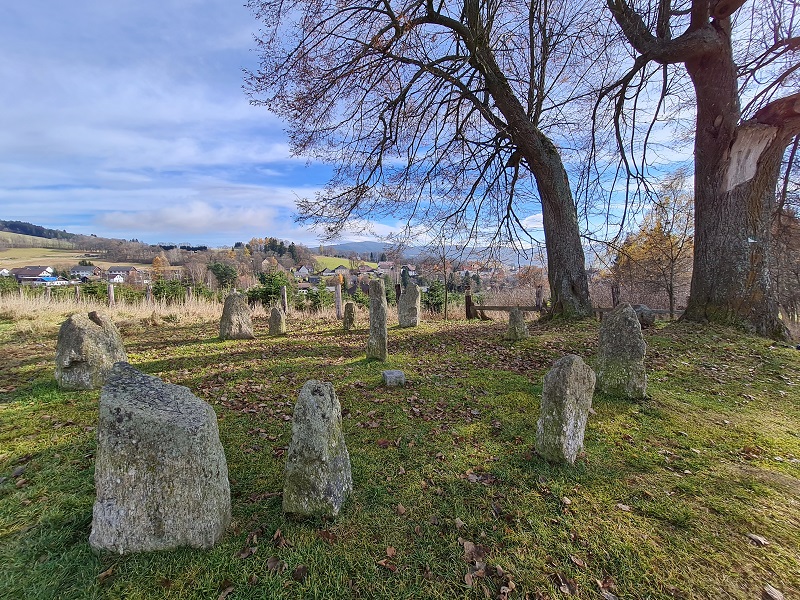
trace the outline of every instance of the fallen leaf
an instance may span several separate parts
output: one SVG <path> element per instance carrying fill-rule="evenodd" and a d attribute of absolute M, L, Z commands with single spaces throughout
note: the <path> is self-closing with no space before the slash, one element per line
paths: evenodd
<path fill-rule="evenodd" d="M 748 532 L 747 536 L 750 540 L 753 545 L 761 547 L 769 545 L 770 542 L 762 536 Z"/>
<path fill-rule="evenodd" d="M 393 546 L 389 546 L 388 548 L 387 546 L 386 553 L 387 557 L 391 558 L 395 557 L 397 552 L 396 550 Z"/>
<path fill-rule="evenodd" d="M 784 594 L 769 584 L 766 584 L 762 592 L 762 600 L 784 600 Z"/>
<path fill-rule="evenodd" d="M 571 555 L 570 560 L 577 566 L 581 568 L 585 568 L 586 567 L 586 563 L 581 559 L 575 556 Z"/>
<path fill-rule="evenodd" d="M 282 548 L 291 547 L 291 543 L 283 536 L 281 529 L 278 529 L 275 533 L 272 538 L 273 544 L 278 548 Z"/>
<path fill-rule="evenodd" d="M 321 530 L 317 532 L 317 535 L 331 545 L 335 544 L 338 540 L 336 534 L 328 530 Z"/>
<path fill-rule="evenodd" d="M 628 512 L 631 510 L 630 506 L 621 503 L 617 503 L 616 506 L 617 509 Z"/>
<path fill-rule="evenodd" d="M 376 443 L 379 447 L 384 449 L 389 447 L 390 446 L 392 442 L 387 439 L 381 438 L 376 441 Z"/>
<path fill-rule="evenodd" d="M 423 571 L 423 578 L 427 580 L 431 580 L 433 579 L 433 575 L 429 565 L 426 564 Z"/>
<path fill-rule="evenodd" d="M 418 524 L 416 527 L 415 525 L 414 531 L 416 535 L 420 536 L 422 535 L 422 531 L 420 526 Z"/>
<path fill-rule="evenodd" d="M 226 578 L 218 588 L 222 590 L 217 600 L 224 600 L 232 591 L 233 593 L 234 588 L 233 584 Z"/>
<path fill-rule="evenodd" d="M 251 574 L 248 578 L 248 584 L 251 585 L 256 585 L 259 581 L 259 577 L 255 574 Z"/>
<path fill-rule="evenodd" d="M 236 558 L 245 559 L 250 557 L 254 555 L 257 550 L 257 545 L 252 547 L 246 547 L 236 554 Z"/>
<path fill-rule="evenodd" d="M 114 571 L 114 567 L 113 565 L 106 570 L 100 573 L 97 578 L 100 585 L 101 585 L 109 578 L 113 575 Z"/>
<path fill-rule="evenodd" d="M 565 496 L 561 500 L 562 504 L 563 504 L 566 506 L 570 506 L 572 503 L 571 499 Z"/>
<path fill-rule="evenodd" d="M 267 567 L 269 571 L 276 573 L 280 573 L 286 570 L 288 566 L 286 562 L 272 555 L 267 562 Z"/>
<path fill-rule="evenodd" d="M 460 518 L 456 518 L 455 521 L 455 525 L 457 529 L 462 529 L 466 524 Z"/>
<path fill-rule="evenodd" d="M 573 580 L 559 573 L 555 573 L 553 577 L 555 581 L 556 585 L 561 592 L 568 595 L 577 595 L 578 590 L 577 583 Z"/>
<path fill-rule="evenodd" d="M 391 562 L 388 559 L 384 559 L 377 561 L 377 564 L 391 571 L 392 572 L 396 572 L 397 570 L 397 566 Z"/>
<path fill-rule="evenodd" d="M 464 581 L 465 583 L 468 587 L 472 587 L 473 585 L 473 577 L 471 572 L 467 572 L 464 577 Z"/>
<path fill-rule="evenodd" d="M 397 504 L 396 510 L 397 514 L 401 516 L 405 514 L 407 512 L 405 507 L 400 503 Z"/>
<path fill-rule="evenodd" d="M 304 565 L 299 565 L 292 571 L 292 578 L 294 581 L 301 582 L 306 578 L 308 571 L 308 567 Z"/>

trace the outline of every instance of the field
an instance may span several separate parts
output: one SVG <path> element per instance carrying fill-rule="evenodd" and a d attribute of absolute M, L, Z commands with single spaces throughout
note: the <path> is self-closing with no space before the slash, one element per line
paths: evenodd
<path fill-rule="evenodd" d="M 346 334 L 331 316 L 290 315 L 288 336 L 269 338 L 264 312 L 256 315 L 257 340 L 220 342 L 216 337 L 219 306 L 201 310 L 164 306 L 120 309 L 114 316 L 123 333 L 130 362 L 142 371 L 188 387 L 215 408 L 227 457 L 233 498 L 233 522 L 222 542 L 210 551 L 185 549 L 141 555 L 93 555 L 88 546 L 94 496 L 93 478 L 98 392 L 60 392 L 52 376 L 57 325 L 73 307 L 19 306 L 20 299 L 0 300 L 0 598 L 43 599 L 483 598 L 523 599 L 594 598 L 759 598 L 768 583 L 792 599 L 800 592 L 800 351 L 723 328 L 670 322 L 646 333 L 649 398 L 639 403 L 596 394 L 582 455 L 573 468 L 549 465 L 533 450 L 542 378 L 554 360 L 569 352 L 593 361 L 598 337 L 597 322 L 531 324 L 531 339 L 513 345 L 503 340 L 505 323 L 428 320 L 415 330 L 391 327 L 389 363 L 366 362 L 367 315 L 359 313 L 358 330 Z M 345 434 L 353 467 L 354 493 L 337 520 L 294 522 L 281 514 L 282 462 L 291 433 L 291 412 L 301 385 L 311 378 L 332 381 L 343 408 Z M 383 388 L 381 370 L 402 368 L 409 382 L 405 388 Z"/>
<path fill-rule="evenodd" d="M 49 239 L 4 231 L 0 231 L 0 244 L 6 244 L 20 246 L 26 246 L 34 248 L 43 248 L 70 249 L 74 246 L 69 240 Z"/>
<path fill-rule="evenodd" d="M 86 258 L 82 250 L 36 247 L 25 247 L 23 248 L 16 248 L 0 249 L 0 267 L 8 269 L 30 265 L 51 266 L 58 270 L 69 269 L 78 264 L 78 260 Z M 113 262 L 95 258 L 90 258 L 92 263 L 104 269 L 114 266 L 135 266 L 140 269 L 150 267 L 139 263 Z M 42 238 L 32 238 L 40 240 Z"/>
<path fill-rule="evenodd" d="M 317 255 L 313 256 L 321 270 L 327 268 L 334 269 L 341 265 L 349 268 L 350 264 L 349 259 L 345 258 L 332 257 Z M 365 264 L 373 268 L 377 268 L 377 263 L 364 261 Z"/>

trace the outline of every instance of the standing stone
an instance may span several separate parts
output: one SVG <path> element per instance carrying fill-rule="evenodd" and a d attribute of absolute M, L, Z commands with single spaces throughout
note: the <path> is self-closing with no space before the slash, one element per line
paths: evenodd
<path fill-rule="evenodd" d="M 511 309 L 509 316 L 509 321 L 506 335 L 506 339 L 512 341 L 521 341 L 529 338 L 530 334 L 525 320 L 523 311 L 516 307 Z"/>
<path fill-rule="evenodd" d="M 219 438 L 216 414 L 211 406 L 191 393 L 186 387 L 168 384 L 155 377 L 143 374 L 126 363 L 116 363 L 101 393 L 95 473 L 96 498 L 89 541 L 92 549 L 112 551 L 119 554 L 171 549 L 182 546 L 209 548 L 221 538 L 231 518 L 231 501 L 226 460 Z"/>
<path fill-rule="evenodd" d="M 342 309 L 342 287 L 341 283 L 336 283 L 334 292 L 335 300 L 335 304 L 336 316 L 337 320 L 343 318 Z"/>
<path fill-rule="evenodd" d="M 355 325 L 355 304 L 352 302 L 347 302 L 344 307 L 344 331 L 350 331 Z"/>
<path fill-rule="evenodd" d="M 649 328 L 654 326 L 656 317 L 655 312 L 645 305 L 639 304 L 631 306 L 636 314 L 641 328 L 644 329 Z"/>
<path fill-rule="evenodd" d="M 545 375 L 540 416 L 537 426 L 536 447 L 538 453 L 550 462 L 564 462 L 572 464 L 583 447 L 584 434 L 595 385 L 595 374 L 579 356 L 567 355 L 556 361 L 550 371 Z"/>
<path fill-rule="evenodd" d="M 232 339 L 250 339 L 254 338 L 251 314 L 251 311 L 243 295 L 237 292 L 233 292 L 226 298 L 220 323 L 220 332 L 219 336 L 221 340 Z"/>
<path fill-rule="evenodd" d="M 341 408 L 331 383 L 310 380 L 303 386 L 294 409 L 292 428 L 292 438 L 287 453 L 283 497 L 283 513 L 299 517 L 336 517 L 352 488 L 351 465 L 342 430 Z"/>
<path fill-rule="evenodd" d="M 61 326 L 58 338 L 55 360 L 55 376 L 61 389 L 70 390 L 81 390 L 98 389 L 103 385 L 114 364 L 119 361 L 128 361 L 119 331 L 111 320 L 95 312 L 86 315 L 77 313 L 68 318 Z"/>
<path fill-rule="evenodd" d="M 370 280 L 370 329 L 366 355 L 366 359 L 374 359 L 385 361 L 388 359 L 388 339 L 387 318 L 388 308 L 386 299 L 384 283 L 382 279 Z"/>
<path fill-rule="evenodd" d="M 409 283 L 399 297 L 397 301 L 399 325 L 401 327 L 415 327 L 419 325 L 421 312 L 421 296 L 419 286 L 413 283 Z"/>
<path fill-rule="evenodd" d="M 269 334 L 272 336 L 278 336 L 286 334 L 286 317 L 283 311 L 277 307 L 273 307 L 270 314 L 269 325 Z"/>
<path fill-rule="evenodd" d="M 598 388 L 602 392 L 639 400 L 646 396 L 647 381 L 644 363 L 646 345 L 641 332 L 641 327 L 635 311 L 628 303 L 622 303 L 604 317 L 600 327 L 600 336 L 597 363 L 596 367 Z"/>

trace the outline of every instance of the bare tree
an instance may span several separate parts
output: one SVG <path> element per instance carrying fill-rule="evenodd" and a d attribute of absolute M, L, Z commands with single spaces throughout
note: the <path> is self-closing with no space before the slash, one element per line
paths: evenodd
<path fill-rule="evenodd" d="M 591 311 L 577 211 L 564 163 L 555 142 L 565 147 L 567 130 L 586 117 L 567 110 L 570 100 L 581 95 L 596 69 L 590 39 L 602 35 L 592 3 L 563 0 L 464 0 L 451 2 L 427 0 L 368 0 L 356 4 L 330 0 L 304 0 L 290 4 L 279 0 L 249 0 L 249 6 L 263 26 L 256 43 L 262 59 L 259 71 L 248 74 L 246 87 L 253 103 L 267 106 L 288 121 L 293 152 L 330 161 L 335 165 L 335 174 L 322 195 L 299 202 L 302 218 L 324 227 L 329 236 L 338 234 L 346 223 L 389 215 L 405 217 L 409 234 L 449 227 L 468 230 L 473 240 L 485 236 L 496 246 L 526 240 L 525 218 L 542 211 L 554 312 L 568 316 L 585 316 Z"/>
<path fill-rule="evenodd" d="M 800 63 L 791 54 L 800 47 L 797 29 L 798 9 L 797 0 L 627 0 L 606 0 L 607 6 L 636 55 L 629 73 L 604 91 L 616 99 L 616 136 L 621 150 L 630 157 L 630 147 L 620 132 L 626 127 L 635 131 L 636 114 L 642 112 L 653 75 L 660 75 L 661 95 L 645 135 L 649 136 L 669 94 L 675 92 L 680 109 L 694 103 L 696 110 L 694 141 L 695 247 L 692 283 L 685 319 L 740 324 L 762 335 L 781 338 L 785 335 L 770 279 L 770 233 L 782 157 L 800 131 L 800 93 L 796 93 Z"/>

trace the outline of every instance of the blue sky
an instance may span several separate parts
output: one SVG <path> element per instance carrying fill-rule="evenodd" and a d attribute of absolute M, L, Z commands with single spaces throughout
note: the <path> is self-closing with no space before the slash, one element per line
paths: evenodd
<path fill-rule="evenodd" d="M 317 235 L 293 222 L 295 197 L 311 195 L 328 180 L 328 169 L 291 156 L 281 122 L 264 108 L 251 107 L 242 91 L 243 69 L 258 67 L 252 36 L 258 24 L 240 0 L 113 0 L 5 2 L 0 13 L 0 219 L 21 220 L 78 233 L 156 242 L 183 242 L 228 245 L 254 237 L 273 236 L 314 245 Z"/>

